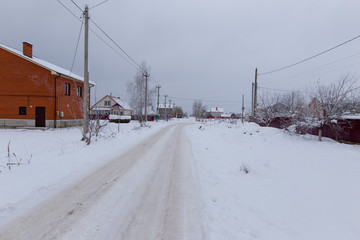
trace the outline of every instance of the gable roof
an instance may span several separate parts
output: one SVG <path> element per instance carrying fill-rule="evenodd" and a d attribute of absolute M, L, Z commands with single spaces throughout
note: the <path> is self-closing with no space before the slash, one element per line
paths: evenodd
<path fill-rule="evenodd" d="M 133 110 L 128 104 L 119 97 L 109 96 L 111 95 L 106 95 L 103 97 L 90 107 L 92 108 L 90 109 L 97 109 L 102 107 L 94 107 L 101 102 L 106 98 L 114 101 L 115 103 L 114 105 L 106 107 L 104 108 L 108 109 L 112 108 L 117 105 L 126 110 Z"/>
<path fill-rule="evenodd" d="M 124 101 L 119 97 L 117 97 L 111 96 L 112 100 L 113 100 L 119 105 L 123 108 L 125 109 L 132 110 L 132 108 Z"/>
<path fill-rule="evenodd" d="M 216 113 L 224 113 L 224 109 L 223 108 L 215 107 L 216 108 L 211 108 L 208 110 L 207 111 L 207 112 Z"/>
<path fill-rule="evenodd" d="M 1 48 L 20 57 L 38 65 L 51 71 L 53 71 L 62 75 L 66 77 L 74 79 L 78 81 L 84 81 L 84 78 L 73 73 L 70 73 L 70 70 L 67 70 L 61 67 L 55 65 L 46 61 L 41 59 L 34 56 L 31 58 L 25 55 L 20 51 L 7 46 L 0 43 L 0 48 Z M 91 85 L 95 85 L 95 83 L 91 81 L 89 81 Z"/>

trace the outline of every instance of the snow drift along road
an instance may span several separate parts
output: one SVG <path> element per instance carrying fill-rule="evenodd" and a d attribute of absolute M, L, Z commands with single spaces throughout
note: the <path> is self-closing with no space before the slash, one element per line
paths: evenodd
<path fill-rule="evenodd" d="M 41 203 L 29 212 L 12 222 L 0 228 L 0 239 L 14 240 L 55 239 L 129 239 L 205 239 L 201 216 L 202 204 L 196 179 L 197 174 L 192 164 L 192 154 L 189 142 L 184 133 L 185 123 L 166 127 L 150 138 L 144 141 L 92 174 L 59 193 L 58 195 Z"/>

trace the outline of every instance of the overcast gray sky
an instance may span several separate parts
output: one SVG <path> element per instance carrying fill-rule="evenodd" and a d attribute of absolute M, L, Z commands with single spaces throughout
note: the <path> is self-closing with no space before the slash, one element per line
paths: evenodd
<path fill-rule="evenodd" d="M 90 10 L 90 17 L 138 63 L 145 61 L 151 66 L 152 85 L 161 84 L 161 95 L 168 94 L 170 99 L 189 113 L 194 99 L 201 99 L 209 107 L 223 107 L 226 112 L 241 112 L 241 95 L 245 94 L 248 111 L 251 99 L 251 83 L 254 79 L 254 71 L 257 66 L 259 73 L 265 72 L 285 66 L 309 57 L 352 38 L 360 34 L 360 0 L 354 0 L 205 0 L 109 0 L 105 3 Z M 70 70 L 80 29 L 81 22 L 72 15 L 56 0 L 3 0 L 0 9 L 0 43 L 21 50 L 23 40 L 33 43 L 33 55 Z M 300 90 L 313 86 L 316 81 L 325 84 L 334 82 L 343 74 L 352 74 L 359 75 L 360 59 L 360 38 L 337 49 L 305 63 L 273 74 L 259 76 L 259 86 L 265 88 L 292 90 Z M 128 63 L 92 33 L 90 33 L 90 79 L 97 84 L 96 89 L 97 100 L 109 92 L 126 99 L 126 83 L 135 76 L 136 68 Z M 74 68 L 76 74 L 83 75 L 83 32 L 82 34 Z M 80 18 L 82 12 L 69 0 L 59 0 Z M 83 9 L 87 3 L 91 8 L 103 0 L 73 0 Z M 90 27 L 111 45 L 114 45 L 90 22 Z"/>

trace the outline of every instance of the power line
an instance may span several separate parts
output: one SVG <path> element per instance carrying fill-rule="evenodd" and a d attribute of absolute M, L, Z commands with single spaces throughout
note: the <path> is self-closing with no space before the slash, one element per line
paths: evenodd
<path fill-rule="evenodd" d="M 91 19 L 90 19 L 92 23 L 94 23 L 95 26 L 113 43 L 130 59 L 132 61 L 140 68 L 142 67 L 131 57 L 131 56 L 116 43 L 102 28 Z"/>
<path fill-rule="evenodd" d="M 238 103 L 243 101 L 233 100 L 212 100 L 200 99 L 201 101 L 208 102 L 215 102 L 230 103 Z M 177 99 L 181 100 L 190 101 L 200 100 L 198 99 L 183 98 L 179 97 L 169 96 L 169 98 Z"/>
<path fill-rule="evenodd" d="M 130 61 L 126 58 L 119 52 L 107 42 L 98 34 L 92 29 L 90 27 L 90 31 L 94 34 L 102 41 L 108 46 L 116 53 L 128 63 L 135 68 L 141 68 L 140 64 L 139 64 L 123 49 L 102 29 L 99 25 L 94 22 L 94 20 L 90 19 L 90 20 L 105 36 L 123 52 L 131 61 Z M 56 0 L 68 11 L 78 20 L 82 22 L 70 9 L 59 0 Z M 150 80 L 154 82 L 156 84 L 161 85 L 151 76 L 150 75 Z M 92 7 L 93 8 L 98 6 L 108 1 L 109 0 L 106 0 Z M 71 1 L 83 12 L 79 6 L 72 0 Z"/>
<path fill-rule="evenodd" d="M 71 75 L 73 68 L 77 52 L 80 39 L 83 25 L 83 20 L 82 20 L 80 29 L 79 34 L 77 41 L 76 47 L 72 63 L 70 71 L 70 75 Z M 83 17 L 82 19 L 84 19 Z"/>
<path fill-rule="evenodd" d="M 99 35 L 93 30 L 90 27 L 90 31 L 94 34 L 108 46 L 124 60 L 136 69 L 138 69 L 138 65 L 137 67 L 133 62 L 131 62 L 126 58 L 119 52 L 113 47 L 108 43 Z"/>
<path fill-rule="evenodd" d="M 108 43 L 99 35 L 92 29 L 90 27 L 90 31 L 94 34 L 102 41 L 108 46 L 116 53 L 127 62 L 131 65 L 136 68 L 138 68 L 138 67 L 134 65 L 135 64 L 131 62 L 127 59 L 120 53 Z M 77 14 L 75 14 L 59 0 L 57 0 L 65 9 L 79 21 L 82 22 L 76 15 Z"/>
<path fill-rule="evenodd" d="M 75 15 L 77 14 L 75 14 L 59 0 L 56 1 L 59 2 L 66 10 L 70 12 L 70 14 L 71 14 L 77 19 L 80 21 L 80 20 L 78 16 Z"/>
<path fill-rule="evenodd" d="M 310 69 L 299 73 L 288 76 L 281 79 L 274 80 L 272 81 L 262 83 L 265 84 L 277 82 L 290 78 L 300 76 L 308 73 L 317 72 L 323 71 L 324 70 L 319 70 L 331 65 L 342 64 L 346 61 L 345 60 L 352 58 L 356 56 L 360 55 L 360 52 L 357 53 L 349 56 L 348 56 L 332 62 L 313 68 Z M 317 70 L 319 71 L 316 71 Z"/>
<path fill-rule="evenodd" d="M 71 0 L 71 1 L 81 12 L 85 12 L 74 2 L 76 1 Z"/>
<path fill-rule="evenodd" d="M 272 88 L 262 87 L 258 86 L 258 88 L 263 89 L 276 91 L 289 92 L 296 92 L 312 94 L 313 92 L 302 91 L 296 90 L 296 91 L 281 89 Z"/>
<path fill-rule="evenodd" d="M 150 75 L 150 80 L 154 82 L 155 84 L 159 85 L 161 84 L 157 81 L 156 80 L 156 79 L 151 76 Z"/>
<path fill-rule="evenodd" d="M 307 61 L 317 57 L 335 49 L 348 43 L 357 39 L 358 38 L 360 38 L 360 35 L 357 35 L 357 36 L 353 38 L 335 46 L 331 48 L 317 54 L 300 61 L 297 62 L 286 66 L 281 68 L 280 68 L 270 71 L 259 74 L 257 75 L 264 75 L 269 74 L 283 70 L 289 68 Z"/>
<path fill-rule="evenodd" d="M 102 2 L 100 2 L 100 3 L 95 5 L 95 6 L 88 8 L 91 9 L 95 8 L 103 4 L 104 3 L 105 3 L 110 0 L 106 0 Z"/>

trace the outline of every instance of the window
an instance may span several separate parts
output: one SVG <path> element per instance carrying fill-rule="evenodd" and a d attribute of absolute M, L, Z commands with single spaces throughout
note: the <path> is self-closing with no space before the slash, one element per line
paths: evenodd
<path fill-rule="evenodd" d="M 65 95 L 69 96 L 70 94 L 70 84 L 69 83 L 65 83 Z"/>
<path fill-rule="evenodd" d="M 26 107 L 19 107 L 19 115 L 26 115 Z"/>
<path fill-rule="evenodd" d="M 78 97 L 82 97 L 82 88 L 83 87 L 79 86 L 77 88 L 77 95 Z"/>
<path fill-rule="evenodd" d="M 110 101 L 105 100 L 104 105 L 106 106 L 110 106 Z"/>

